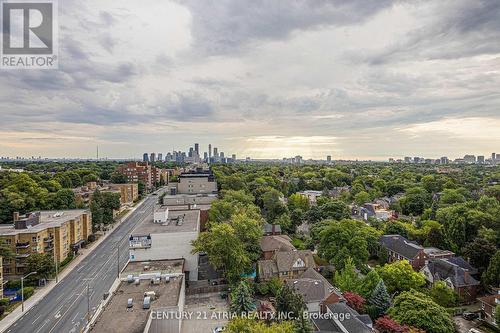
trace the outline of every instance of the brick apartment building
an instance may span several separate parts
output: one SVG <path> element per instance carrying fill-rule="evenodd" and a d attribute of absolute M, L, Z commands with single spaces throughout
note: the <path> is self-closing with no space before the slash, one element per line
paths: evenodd
<path fill-rule="evenodd" d="M 157 183 L 168 182 L 168 177 L 169 173 L 165 169 L 161 169 L 153 166 L 147 162 L 128 162 L 128 163 L 117 166 L 117 172 L 118 172 L 126 176 L 128 182 L 132 183 L 136 183 L 139 181 L 143 181 L 147 188 L 151 188 Z"/>
<path fill-rule="evenodd" d="M 25 273 L 26 264 L 26 260 L 32 253 L 49 253 L 55 256 L 56 262 L 61 262 L 85 243 L 92 232 L 92 222 L 90 210 L 84 209 L 77 209 L 73 210 L 49 211 L 40 211 L 29 213 L 24 216 L 19 216 L 19 213 L 14 213 L 14 224 L 0 225 L 0 240 L 10 246 L 14 254 L 14 258 L 3 258 L 3 273 L 5 277 L 10 276 L 17 276 Z"/>

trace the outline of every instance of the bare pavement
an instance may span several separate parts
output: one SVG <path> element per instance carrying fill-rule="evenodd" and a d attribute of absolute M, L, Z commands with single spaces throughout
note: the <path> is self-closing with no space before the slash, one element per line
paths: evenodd
<path fill-rule="evenodd" d="M 120 253 L 119 268 L 122 269 L 128 260 L 128 236 L 138 223 L 148 218 L 152 218 L 153 207 L 158 198 L 157 196 L 148 196 L 143 203 L 127 216 L 124 221 L 111 231 L 107 238 L 90 251 L 85 257 L 40 300 L 7 328 L 1 331 L 9 333 L 67 333 L 81 333 L 87 322 L 89 308 L 91 316 L 103 299 L 103 295 L 110 289 L 117 276 L 117 253 Z"/>

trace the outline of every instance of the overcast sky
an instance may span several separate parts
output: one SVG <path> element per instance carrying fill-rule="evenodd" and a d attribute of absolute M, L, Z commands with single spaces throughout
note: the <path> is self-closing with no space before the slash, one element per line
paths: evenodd
<path fill-rule="evenodd" d="M 0 156 L 94 157 L 97 144 L 102 156 L 114 158 L 141 157 L 143 152 L 185 150 L 198 141 L 205 152 L 208 142 L 229 154 L 262 158 L 301 155 L 306 158 L 351 158 L 383 160 L 404 155 L 431 157 L 500 153 L 500 0 L 384 1 L 355 0 L 343 1 L 246 1 L 163 1 L 59 0 L 60 70 L 0 70 Z"/>

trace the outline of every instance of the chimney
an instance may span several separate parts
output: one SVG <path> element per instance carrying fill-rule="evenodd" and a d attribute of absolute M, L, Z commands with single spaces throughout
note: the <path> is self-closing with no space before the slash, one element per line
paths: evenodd
<path fill-rule="evenodd" d="M 14 212 L 13 215 L 13 221 L 15 222 L 19 220 L 19 212 Z"/>

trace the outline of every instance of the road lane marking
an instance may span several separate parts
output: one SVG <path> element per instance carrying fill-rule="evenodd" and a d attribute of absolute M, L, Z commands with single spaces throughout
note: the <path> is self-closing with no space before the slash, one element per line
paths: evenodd
<path fill-rule="evenodd" d="M 32 323 L 33 326 L 34 324 L 40 317 L 39 315 Z"/>

